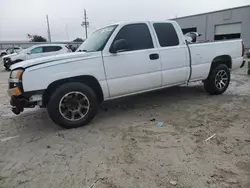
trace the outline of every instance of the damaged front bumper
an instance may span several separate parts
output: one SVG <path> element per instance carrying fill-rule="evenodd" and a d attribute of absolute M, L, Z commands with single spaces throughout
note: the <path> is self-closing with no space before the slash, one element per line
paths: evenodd
<path fill-rule="evenodd" d="M 17 115 L 21 113 L 22 111 L 23 113 L 24 108 L 26 108 L 35 107 L 29 103 L 29 100 L 23 97 L 19 96 L 11 96 L 10 103 L 10 104 L 12 107 L 12 112 Z"/>
<path fill-rule="evenodd" d="M 22 82 L 22 75 L 24 71 L 24 69 L 17 69 L 12 71 L 11 71 L 9 79 L 9 88 L 7 92 L 10 98 L 10 104 L 12 107 L 12 109 L 13 113 L 17 114 L 21 114 L 19 113 L 23 112 L 24 108 L 30 108 L 35 106 L 36 103 L 37 105 L 37 101 L 31 100 L 29 99 L 32 99 L 30 93 L 24 92 Z"/>
<path fill-rule="evenodd" d="M 26 97 L 21 95 L 22 96 L 18 96 L 12 95 L 10 100 L 10 104 L 12 107 L 12 112 L 17 115 L 24 111 L 24 108 L 34 108 L 38 103 L 38 101 L 31 101 L 30 98 Z"/>
<path fill-rule="evenodd" d="M 41 95 L 32 95 L 28 93 L 23 93 L 22 90 L 17 87 L 16 87 L 9 89 L 7 92 L 10 97 L 10 104 L 12 107 L 12 112 L 17 115 L 24 111 L 24 108 L 34 108 L 35 106 L 35 105 L 39 104 L 39 101 L 41 101 Z"/>
<path fill-rule="evenodd" d="M 11 97 L 10 100 L 10 104 L 12 107 L 12 112 L 16 114 L 17 115 L 23 112 L 24 108 L 32 108 L 37 104 L 34 102 L 30 102 L 29 97 L 25 96 L 23 92 L 17 87 L 16 87 L 8 90 L 7 94 Z"/>

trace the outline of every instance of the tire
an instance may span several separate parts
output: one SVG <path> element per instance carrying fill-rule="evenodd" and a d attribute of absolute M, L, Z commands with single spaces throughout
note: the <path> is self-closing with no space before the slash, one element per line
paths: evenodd
<path fill-rule="evenodd" d="M 219 95 L 224 93 L 227 89 L 229 85 L 231 77 L 229 68 L 224 64 L 220 64 L 212 70 L 211 70 L 209 75 L 207 79 L 204 82 L 204 87 L 207 92 L 212 95 Z M 226 79 L 227 77 L 227 81 Z M 222 83 L 223 81 L 223 85 Z M 218 81 L 219 80 L 221 81 Z"/>
<path fill-rule="evenodd" d="M 5 70 L 10 71 L 10 66 L 6 64 L 5 66 Z"/>
<path fill-rule="evenodd" d="M 6 53 L 2 53 L 0 56 L 4 56 L 8 54 Z"/>
<path fill-rule="evenodd" d="M 66 83 L 55 90 L 50 99 L 47 108 L 50 118 L 58 125 L 62 127 L 67 129 L 80 127 L 85 125 L 93 119 L 97 113 L 99 105 L 95 92 L 88 86 L 82 83 L 74 82 L 70 83 Z M 82 105 L 80 100 L 84 101 L 85 107 L 79 110 Z M 74 116 L 75 120 L 71 120 L 72 116 Z M 69 100 L 72 102 L 65 102 Z M 78 109 L 75 113 L 76 107 Z M 88 111 L 86 107 L 86 106 L 88 106 Z M 79 113 L 81 110 L 81 116 Z"/>

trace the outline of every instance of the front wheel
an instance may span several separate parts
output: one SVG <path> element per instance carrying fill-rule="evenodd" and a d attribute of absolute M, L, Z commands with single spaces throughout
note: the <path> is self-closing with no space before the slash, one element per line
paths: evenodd
<path fill-rule="evenodd" d="M 210 94 L 215 95 L 223 94 L 227 89 L 229 85 L 230 81 L 230 72 L 229 68 L 225 65 L 223 64 L 221 64 L 219 65 L 211 71 L 208 77 L 204 82 L 204 87 L 206 91 Z"/>
<path fill-rule="evenodd" d="M 97 112 L 98 108 L 98 101 L 95 92 L 88 86 L 84 84 L 75 82 L 73 83 L 68 83 L 61 86 L 53 93 L 49 101 L 47 108 L 50 118 L 57 124 L 65 128 L 76 128 L 85 125 L 91 121 L 95 116 Z"/>

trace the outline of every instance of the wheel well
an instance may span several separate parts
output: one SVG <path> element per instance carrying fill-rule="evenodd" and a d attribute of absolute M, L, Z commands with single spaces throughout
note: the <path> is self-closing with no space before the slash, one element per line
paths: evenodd
<path fill-rule="evenodd" d="M 232 60 L 230 56 L 228 55 L 221 55 L 223 56 L 218 56 L 214 58 L 211 65 L 210 72 L 219 65 L 221 64 L 225 64 L 230 70 L 232 67 Z"/>
<path fill-rule="evenodd" d="M 97 96 L 97 98 L 100 103 L 103 102 L 103 94 L 102 89 L 99 83 L 95 77 L 87 75 L 85 75 L 83 76 L 71 77 L 69 78 L 58 80 L 50 84 L 46 90 L 45 91 L 43 95 L 43 106 L 47 106 L 47 105 L 52 94 L 57 88 L 66 83 L 75 82 L 79 82 L 83 83 L 87 85 L 91 88 L 93 89 Z"/>

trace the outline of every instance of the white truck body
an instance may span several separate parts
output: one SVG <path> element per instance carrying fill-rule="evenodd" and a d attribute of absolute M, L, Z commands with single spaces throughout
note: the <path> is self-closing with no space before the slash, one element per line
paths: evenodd
<path fill-rule="evenodd" d="M 30 60 L 15 64 L 10 68 L 13 70 L 24 69 L 22 77 L 22 92 L 35 93 L 36 96 L 41 90 L 40 97 L 36 98 L 40 104 L 43 99 L 43 94 L 50 85 L 61 80 L 65 80 L 83 76 L 90 76 L 97 80 L 100 86 L 104 101 L 125 96 L 136 94 L 182 84 L 193 81 L 206 80 L 208 77 L 212 66 L 221 63 L 226 64 L 231 71 L 240 68 L 243 61 L 242 52 L 242 39 L 234 40 L 205 43 L 195 43 L 187 45 L 187 43 L 178 24 L 174 21 L 152 22 L 147 21 L 143 22 L 127 22 L 115 24 L 109 27 L 115 26 L 101 51 L 87 51 L 83 49 L 89 39 L 83 43 L 75 53 L 65 54 Z M 125 51 L 111 52 L 111 48 L 119 32 L 126 26 L 130 26 L 135 24 L 141 24 L 146 25 L 150 33 L 152 39 L 153 47 L 149 49 L 145 49 Z M 166 23 L 172 25 L 178 37 L 178 44 L 171 46 L 162 47 L 154 27 L 158 22 L 159 24 Z M 100 33 L 112 30 L 108 27 L 105 27 Z"/>

